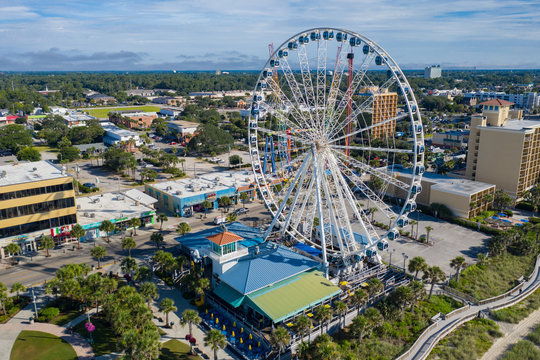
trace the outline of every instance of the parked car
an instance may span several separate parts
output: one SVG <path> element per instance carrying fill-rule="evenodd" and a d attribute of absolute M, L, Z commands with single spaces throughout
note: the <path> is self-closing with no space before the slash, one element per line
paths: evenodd
<path fill-rule="evenodd" d="M 170 144 L 171 145 L 177 145 L 177 142 L 172 141 Z"/>
<path fill-rule="evenodd" d="M 97 186 L 93 183 L 91 183 L 87 182 L 89 183 L 84 183 L 83 186 L 91 189 L 96 187 Z"/>
<path fill-rule="evenodd" d="M 227 223 L 225 222 L 227 221 L 225 216 L 219 216 L 215 218 L 214 219 L 214 224 L 218 225 L 223 223 Z"/>
<path fill-rule="evenodd" d="M 248 208 L 240 208 L 236 210 L 233 212 L 237 215 L 239 215 L 246 214 L 248 212 Z"/>

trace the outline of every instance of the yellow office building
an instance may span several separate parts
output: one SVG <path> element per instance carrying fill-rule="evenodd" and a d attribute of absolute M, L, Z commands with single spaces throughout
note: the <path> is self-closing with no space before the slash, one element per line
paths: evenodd
<path fill-rule="evenodd" d="M 466 177 L 473 180 L 494 184 L 517 201 L 521 200 L 523 193 L 533 187 L 538 181 L 540 173 L 540 121 L 509 119 L 511 113 L 509 109 L 512 103 L 504 100 L 496 99 L 481 103 L 483 114 L 472 117 L 468 146 Z"/>
<path fill-rule="evenodd" d="M 12 255 L 5 252 L 3 248 L 11 242 L 16 242 L 23 252 L 36 250 L 41 237 L 45 235 L 52 235 L 57 243 L 62 242 L 69 234 L 70 227 L 77 222 L 77 211 L 72 177 L 46 161 L 38 161 L 0 166 L 0 258 L 8 257 Z"/>

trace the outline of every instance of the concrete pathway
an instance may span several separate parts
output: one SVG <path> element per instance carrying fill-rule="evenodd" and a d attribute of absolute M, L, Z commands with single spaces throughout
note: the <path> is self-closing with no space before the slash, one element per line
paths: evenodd
<path fill-rule="evenodd" d="M 540 262 L 537 257 L 535 268 L 529 279 L 523 285 L 521 291 L 514 291 L 503 298 L 498 300 L 479 305 L 472 305 L 453 315 L 448 316 L 444 319 L 438 321 L 432 326 L 428 327 L 406 353 L 398 358 L 400 360 L 422 360 L 426 358 L 438 341 L 455 329 L 459 325 L 476 317 L 476 315 L 486 310 L 502 308 L 506 305 L 517 303 L 533 293 L 540 285 Z"/>
<path fill-rule="evenodd" d="M 491 347 L 483 356 L 480 360 L 492 360 L 497 359 L 501 356 L 508 350 L 510 346 L 521 340 L 529 334 L 535 326 L 536 324 L 540 323 L 540 308 L 532 313 L 518 324 L 514 324 L 505 335 L 504 337 L 497 339 Z"/>
<path fill-rule="evenodd" d="M 175 306 L 179 309 L 175 312 L 169 314 L 169 322 L 174 322 L 173 329 L 165 328 L 165 315 L 159 312 L 157 307 L 158 303 L 155 304 L 154 309 L 154 314 L 158 314 L 162 321 L 158 319 L 154 319 L 154 323 L 167 333 L 162 338 L 163 342 L 173 339 L 181 341 L 189 345 L 188 341 L 185 340 L 185 335 L 189 333 L 189 326 L 182 327 L 180 324 L 180 317 L 183 311 L 187 309 L 192 309 L 197 310 L 195 306 L 191 305 L 188 300 L 184 299 L 180 290 L 169 286 L 159 279 L 157 279 L 156 284 L 158 288 L 159 296 L 158 302 L 165 298 L 170 298 L 174 300 Z M 213 350 L 204 345 L 205 332 L 200 324 L 197 326 L 193 325 L 192 329 L 193 335 L 197 341 L 196 347 L 212 359 L 213 357 Z M 218 360 L 233 360 L 238 359 L 227 349 L 220 349 L 218 352 Z"/>

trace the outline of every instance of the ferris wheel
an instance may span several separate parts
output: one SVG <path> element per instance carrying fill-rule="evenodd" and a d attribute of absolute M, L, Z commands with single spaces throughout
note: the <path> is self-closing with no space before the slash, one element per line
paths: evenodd
<path fill-rule="evenodd" d="M 408 226 L 408 213 L 416 210 L 415 198 L 421 190 L 421 177 L 424 170 L 424 144 L 422 123 L 417 103 L 408 81 L 397 64 L 382 47 L 364 36 L 350 31 L 330 28 L 315 28 L 298 33 L 279 46 L 270 56 L 259 76 L 252 98 L 249 122 L 249 141 L 251 161 L 259 194 L 274 217 L 265 237 L 278 231 L 285 236 L 319 249 L 324 266 L 353 266 L 368 258 L 380 261 L 380 251 L 389 248 L 388 240 L 395 240 L 399 235 L 398 229 Z"/>

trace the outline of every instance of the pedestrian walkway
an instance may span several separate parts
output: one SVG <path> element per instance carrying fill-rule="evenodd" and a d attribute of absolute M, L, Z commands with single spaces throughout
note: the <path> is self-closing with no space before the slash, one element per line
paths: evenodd
<path fill-rule="evenodd" d="M 504 337 L 497 339 L 487 352 L 483 356 L 480 360 L 492 360 L 497 359 L 501 356 L 508 350 L 510 346 L 521 340 L 530 333 L 536 324 L 540 323 L 540 309 L 530 314 L 530 315 L 519 323 L 513 326 L 508 333 L 506 333 Z"/>
<path fill-rule="evenodd" d="M 174 313 L 169 313 L 169 322 L 175 323 L 171 329 L 164 327 L 165 323 L 165 315 L 159 312 L 161 320 L 156 318 L 154 322 L 167 334 L 162 337 L 163 342 L 171 339 L 175 339 L 183 342 L 189 345 L 189 344 L 185 337 L 189 332 L 189 326 L 182 327 L 180 324 L 180 317 L 183 311 L 187 309 L 192 309 L 197 310 L 195 306 L 191 305 L 188 300 L 184 299 L 180 290 L 166 285 L 161 279 L 157 279 L 156 282 L 159 294 L 159 301 L 165 298 L 172 298 L 178 310 Z M 211 348 L 204 345 L 205 332 L 201 325 L 194 326 L 193 324 L 192 329 L 193 336 L 197 341 L 196 347 L 200 349 L 205 354 L 211 358 L 213 358 L 213 351 Z M 231 360 L 238 359 L 227 349 L 218 349 L 218 359 L 223 360 Z M 159 310 L 155 306 L 154 314 L 157 314 Z"/>
<path fill-rule="evenodd" d="M 458 326 L 474 318 L 482 312 L 506 307 L 521 301 L 538 289 L 540 285 L 540 257 L 538 257 L 536 262 L 534 271 L 526 282 L 524 282 L 520 289 L 510 292 L 503 298 L 478 305 L 471 305 L 460 309 L 453 314 L 449 315 L 433 324 L 424 331 L 417 340 L 405 354 L 398 358 L 400 360 L 422 360 L 426 358 L 437 343 L 441 339 L 452 331 Z"/>

